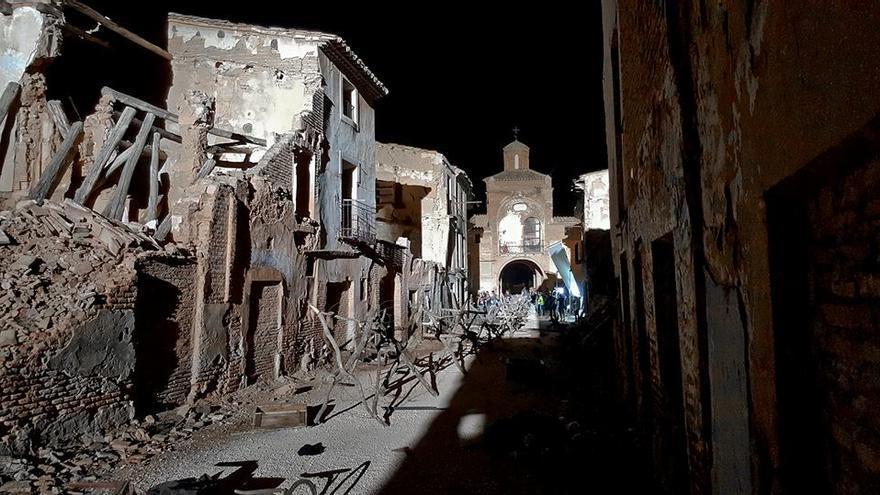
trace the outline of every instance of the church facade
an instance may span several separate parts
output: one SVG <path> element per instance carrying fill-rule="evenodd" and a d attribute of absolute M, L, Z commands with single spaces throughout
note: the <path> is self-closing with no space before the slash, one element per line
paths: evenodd
<path fill-rule="evenodd" d="M 473 216 L 471 220 L 473 250 L 471 256 L 479 256 L 479 263 L 471 263 L 472 271 L 475 267 L 479 274 L 472 274 L 472 283 L 479 279 L 479 290 L 514 294 L 530 288 L 550 288 L 564 285 L 569 286 L 572 279 L 577 283 L 583 280 L 581 265 L 583 255 L 579 219 L 572 217 L 558 217 L 553 215 L 553 187 L 551 177 L 530 168 L 529 147 L 515 139 L 503 149 L 504 169 L 500 172 L 484 179 L 486 186 L 486 214 Z"/>

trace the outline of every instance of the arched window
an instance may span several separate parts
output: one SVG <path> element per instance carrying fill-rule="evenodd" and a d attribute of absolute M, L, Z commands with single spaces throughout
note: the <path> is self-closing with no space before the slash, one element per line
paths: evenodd
<path fill-rule="evenodd" d="M 533 252 L 540 251 L 543 247 L 542 242 L 541 221 L 534 217 L 528 217 L 523 224 L 523 243 L 524 249 L 528 252 Z"/>

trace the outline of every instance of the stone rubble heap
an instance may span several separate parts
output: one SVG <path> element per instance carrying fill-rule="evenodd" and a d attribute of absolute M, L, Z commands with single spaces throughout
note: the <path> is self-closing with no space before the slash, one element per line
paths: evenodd
<path fill-rule="evenodd" d="M 189 439 L 194 432 L 211 425 L 225 425 L 236 420 L 236 414 L 231 408 L 237 404 L 220 405 L 207 403 L 194 406 L 185 405 L 173 410 L 147 416 L 142 421 L 134 420 L 128 426 L 91 443 L 72 447 L 66 450 L 41 448 L 32 456 L 26 458 L 0 457 L 0 493 L 32 493 L 47 494 L 106 493 L 97 489 L 100 485 L 111 486 L 100 481 L 114 478 L 113 472 L 127 465 L 137 465 L 160 453 L 173 450 L 175 446 Z M 88 485 L 97 487 L 89 490 Z"/>
<path fill-rule="evenodd" d="M 67 200 L 60 204 L 48 201 L 41 204 L 28 200 L 18 204 L 15 211 L 0 211 L 0 310 L 0 366 L 10 367 L 13 352 L 22 357 L 46 350 L 49 338 L 58 338 L 57 329 L 66 329 L 94 314 L 96 307 L 117 302 L 130 303 L 134 301 L 113 301 L 108 299 L 114 288 L 130 282 L 137 253 L 145 249 L 159 249 L 158 244 L 136 224 L 126 224 L 108 219 L 90 209 Z"/>

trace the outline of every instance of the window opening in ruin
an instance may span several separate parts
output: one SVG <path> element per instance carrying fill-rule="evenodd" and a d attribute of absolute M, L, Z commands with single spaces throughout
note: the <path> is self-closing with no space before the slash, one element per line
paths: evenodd
<path fill-rule="evenodd" d="M 315 258 L 309 255 L 306 259 L 306 264 L 305 273 L 307 277 L 314 277 L 315 273 Z"/>
<path fill-rule="evenodd" d="M 523 244 L 526 249 L 526 252 L 531 252 L 542 249 L 542 245 L 541 224 L 540 220 L 534 217 L 528 217 L 523 224 Z"/>
<path fill-rule="evenodd" d="M 341 181 L 341 196 L 343 200 L 348 200 L 356 198 L 356 181 L 355 181 L 357 166 L 346 160 L 342 160 Z"/>
<path fill-rule="evenodd" d="M 343 76 L 342 79 L 342 92 L 341 96 L 342 106 L 342 114 L 344 118 L 349 120 L 356 128 L 358 124 L 358 93 L 356 88 L 348 79 Z"/>
<path fill-rule="evenodd" d="M 688 489 L 688 466 L 684 401 L 677 306 L 677 292 L 675 278 L 674 240 L 670 233 L 652 242 L 651 246 L 653 265 L 654 303 L 659 356 L 660 379 L 662 386 L 662 409 L 660 431 L 664 433 L 663 441 L 665 447 L 659 456 L 666 465 L 659 470 L 662 474 L 668 493 L 686 493 Z"/>
<path fill-rule="evenodd" d="M 518 154 L 515 154 L 514 159 L 514 167 L 515 169 L 519 169 L 520 167 L 520 158 Z"/>
<path fill-rule="evenodd" d="M 295 206 L 297 215 L 304 218 L 309 218 L 311 213 L 311 207 L 313 200 L 311 165 L 314 159 L 308 153 L 303 153 L 295 158 L 295 178 L 296 202 Z"/>

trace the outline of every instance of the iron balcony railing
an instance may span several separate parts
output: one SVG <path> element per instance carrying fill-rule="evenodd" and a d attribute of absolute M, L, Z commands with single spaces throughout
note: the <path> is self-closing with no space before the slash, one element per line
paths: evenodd
<path fill-rule="evenodd" d="M 500 254 L 505 255 L 536 254 L 539 254 L 543 252 L 543 243 L 528 243 L 526 244 L 501 244 L 499 247 Z"/>
<path fill-rule="evenodd" d="M 340 237 L 343 239 L 371 244 L 375 241 L 375 208 L 371 205 L 361 200 L 351 199 L 343 199 L 341 202 L 341 222 Z"/>

